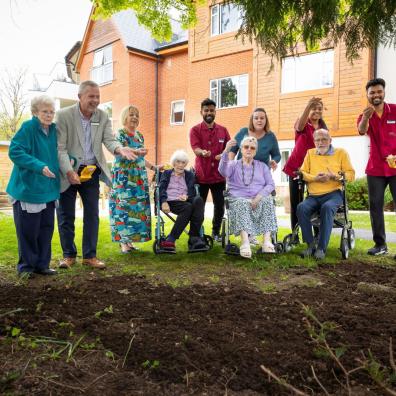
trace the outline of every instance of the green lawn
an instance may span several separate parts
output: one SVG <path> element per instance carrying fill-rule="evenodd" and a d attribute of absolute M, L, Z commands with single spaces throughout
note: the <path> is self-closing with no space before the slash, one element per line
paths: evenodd
<path fill-rule="evenodd" d="M 187 236 L 183 235 L 177 243 L 178 254 L 174 255 L 155 255 L 152 250 L 152 241 L 139 245 L 140 251 L 126 255 L 120 253 L 118 245 L 111 241 L 108 218 L 101 218 L 98 251 L 98 257 L 104 260 L 108 265 L 107 271 L 100 272 L 102 276 L 108 276 L 126 273 L 134 273 L 143 275 L 155 282 L 164 282 L 174 286 L 186 285 L 195 282 L 220 282 L 223 278 L 239 276 L 253 283 L 262 282 L 267 275 L 278 274 L 287 268 L 303 266 L 313 268 L 319 264 L 313 259 L 301 259 L 297 254 L 303 249 L 302 245 L 287 254 L 256 256 L 251 260 L 225 255 L 220 245 L 216 244 L 212 251 L 205 253 L 187 254 Z M 12 216 L 0 214 L 0 274 L 11 280 L 16 281 L 15 267 L 17 260 L 17 244 Z M 372 241 L 357 240 L 355 250 L 350 253 L 350 260 L 357 259 L 369 262 L 394 265 L 392 256 L 373 258 L 366 255 L 365 251 L 372 246 Z M 336 264 L 342 259 L 339 250 L 340 236 L 334 235 L 331 240 L 325 263 Z M 58 279 L 67 279 L 83 273 L 90 274 L 89 269 L 76 265 L 71 271 L 62 271 Z M 52 266 L 56 267 L 58 261 L 61 257 L 61 252 L 58 234 L 55 230 L 53 241 L 53 261 Z M 76 228 L 76 240 L 79 252 L 81 245 L 82 219 L 77 219 Z M 282 227 L 279 232 L 280 241 L 290 231 Z M 396 244 L 389 244 L 390 250 L 396 254 Z M 167 223 L 168 231 L 171 225 Z"/>
<path fill-rule="evenodd" d="M 353 228 L 358 229 L 365 229 L 370 230 L 371 228 L 370 218 L 368 213 L 357 213 L 349 212 L 349 218 L 353 224 Z M 385 214 L 385 223 L 386 231 L 392 232 L 396 232 L 396 223 L 395 214 L 387 212 Z M 285 219 L 289 219 L 289 215 L 282 215 L 278 218 Z"/>

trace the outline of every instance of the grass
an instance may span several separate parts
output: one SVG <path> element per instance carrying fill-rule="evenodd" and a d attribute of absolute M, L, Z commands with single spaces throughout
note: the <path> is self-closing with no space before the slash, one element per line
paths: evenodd
<path fill-rule="evenodd" d="M 225 255 L 220 244 L 216 244 L 212 250 L 205 253 L 187 254 L 187 237 L 184 233 L 177 243 L 177 255 L 155 255 L 152 250 L 152 241 L 138 245 L 141 251 L 126 255 L 120 253 L 118 244 L 111 242 L 108 218 L 101 218 L 98 247 L 98 257 L 104 260 L 108 266 L 108 270 L 101 272 L 99 276 L 109 276 L 127 274 L 136 274 L 143 275 L 155 283 L 165 283 L 172 287 L 187 286 L 195 282 L 217 283 L 229 277 L 239 277 L 257 285 L 262 289 L 266 290 L 269 286 L 263 286 L 266 277 L 280 273 L 284 280 L 286 269 L 293 267 L 317 268 L 318 263 L 312 259 L 301 259 L 298 254 L 305 246 L 298 246 L 288 254 L 253 256 L 253 260 L 247 260 L 237 257 Z M 8 279 L 18 283 L 15 268 L 17 261 L 17 243 L 12 216 L 0 214 L 0 272 Z M 366 250 L 372 246 L 372 241 L 357 239 L 355 249 L 350 252 L 350 259 L 380 264 L 395 264 L 391 256 L 373 258 L 366 255 Z M 325 263 L 336 264 L 340 262 L 341 255 L 338 249 L 340 241 L 339 235 L 333 235 L 331 239 Z M 70 270 L 61 272 L 57 279 L 66 283 L 82 273 L 90 274 L 90 269 L 76 265 Z M 58 233 L 55 228 L 52 246 L 52 266 L 56 267 L 58 261 L 62 256 Z M 82 220 L 78 218 L 76 222 L 76 242 L 79 252 L 81 252 Z M 280 228 L 278 235 L 280 242 L 290 231 L 285 228 Z M 390 243 L 388 248 L 396 254 L 396 244 Z M 205 220 L 205 229 L 210 230 L 209 221 Z M 166 223 L 166 233 L 170 230 L 172 224 Z"/>
<path fill-rule="evenodd" d="M 371 230 L 371 226 L 369 213 L 349 212 L 349 218 L 352 222 L 354 229 L 360 229 Z M 386 231 L 391 232 L 396 232 L 396 224 L 394 214 L 393 212 L 385 212 L 385 227 Z M 283 220 L 289 220 L 289 215 L 280 215 L 279 218 Z"/>

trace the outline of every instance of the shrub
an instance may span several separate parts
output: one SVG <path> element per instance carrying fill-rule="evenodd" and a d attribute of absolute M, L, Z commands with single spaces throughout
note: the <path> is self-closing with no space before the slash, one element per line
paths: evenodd
<path fill-rule="evenodd" d="M 366 177 L 360 178 L 352 182 L 347 183 L 346 188 L 346 192 L 348 205 L 349 209 L 354 210 L 368 210 L 369 206 L 367 181 Z"/>
<path fill-rule="evenodd" d="M 367 183 L 367 177 L 362 177 L 364 178 L 359 178 L 352 182 L 347 183 L 346 192 L 347 196 L 347 200 L 349 209 L 354 210 L 369 210 L 368 188 Z M 384 210 L 390 211 L 394 210 L 394 204 L 392 196 L 388 186 L 385 191 L 384 204 Z"/>

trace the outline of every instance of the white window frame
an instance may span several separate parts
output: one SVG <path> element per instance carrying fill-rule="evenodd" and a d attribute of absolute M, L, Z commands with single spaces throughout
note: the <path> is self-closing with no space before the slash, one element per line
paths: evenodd
<path fill-rule="evenodd" d="M 185 100 L 175 100 L 171 102 L 170 111 L 170 125 L 183 125 L 185 120 Z M 178 104 L 181 103 L 183 104 L 182 121 L 175 121 L 174 119 L 175 111 L 174 113 L 175 105 L 176 104 Z"/>
<path fill-rule="evenodd" d="M 112 46 L 108 45 L 99 49 L 94 52 L 94 55 L 91 72 L 91 79 L 100 85 L 110 84 L 113 80 L 113 67 Z"/>
<path fill-rule="evenodd" d="M 229 76 L 216 79 L 210 80 L 209 85 L 209 97 L 216 102 L 218 109 L 224 109 L 248 106 L 249 100 L 249 74 L 240 74 L 242 75 Z M 221 80 L 232 79 L 237 80 L 237 104 L 232 106 L 221 106 Z M 241 92 L 243 88 L 245 88 L 245 92 Z"/>
<path fill-rule="evenodd" d="M 112 124 L 113 122 L 113 110 L 112 101 L 107 101 L 109 102 L 106 102 L 99 104 L 98 108 L 106 112 L 108 115 L 111 122 Z M 107 110 L 110 106 L 111 110 L 111 118 Z"/>
<path fill-rule="evenodd" d="M 283 148 L 285 149 L 280 149 L 281 159 L 279 166 L 280 169 L 282 170 L 291 154 L 292 150 L 291 148 Z M 288 182 L 288 177 L 290 177 L 283 172 L 281 172 L 280 181 L 281 184 L 287 184 Z M 283 153 L 288 153 L 288 155 L 286 161 L 284 161 Z"/>
<path fill-rule="evenodd" d="M 286 57 L 282 59 L 281 86 L 281 93 L 286 94 L 295 92 L 299 92 L 318 89 L 331 88 L 334 86 L 334 48 L 303 55 L 296 57 Z"/>
<path fill-rule="evenodd" d="M 237 31 L 240 27 L 243 21 L 242 16 L 242 8 L 238 7 L 232 3 L 216 4 L 210 8 L 211 28 L 211 36 L 215 36 L 232 32 Z M 237 27 L 232 29 L 226 30 L 222 30 L 222 22 L 223 8 L 227 6 L 227 7 L 232 6 L 238 8 L 238 19 L 236 22 Z"/>

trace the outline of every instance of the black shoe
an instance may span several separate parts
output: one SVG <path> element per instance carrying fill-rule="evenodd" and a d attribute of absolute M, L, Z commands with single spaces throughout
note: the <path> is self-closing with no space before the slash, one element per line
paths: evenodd
<path fill-rule="evenodd" d="M 34 272 L 37 274 L 38 274 L 46 276 L 56 275 L 57 273 L 57 271 L 53 269 L 49 268 L 48 269 L 38 270 Z"/>
<path fill-rule="evenodd" d="M 203 249 L 206 247 L 206 243 L 201 237 L 197 236 L 192 236 L 189 238 L 188 245 L 190 250 Z"/>
<path fill-rule="evenodd" d="M 385 245 L 381 246 L 375 245 L 375 246 L 369 249 L 368 248 L 367 254 L 375 256 L 387 254 L 388 252 L 387 246 Z"/>
<path fill-rule="evenodd" d="M 314 240 L 313 242 L 309 244 L 305 250 L 301 252 L 300 257 L 304 258 L 308 258 L 313 256 L 315 252 L 316 248 L 316 245 Z"/>

